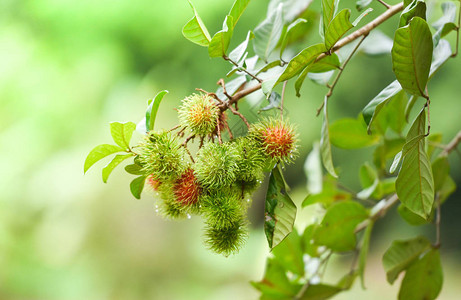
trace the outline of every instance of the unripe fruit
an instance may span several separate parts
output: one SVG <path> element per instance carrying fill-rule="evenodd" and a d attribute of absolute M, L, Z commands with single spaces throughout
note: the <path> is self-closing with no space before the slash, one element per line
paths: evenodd
<path fill-rule="evenodd" d="M 209 224 L 205 229 L 205 243 L 209 249 L 216 253 L 221 254 L 228 256 L 231 254 L 236 254 L 244 244 L 248 234 L 246 223 L 243 218 L 232 224 L 230 227 L 221 228 L 217 228 Z"/>
<path fill-rule="evenodd" d="M 237 139 L 235 143 L 240 158 L 237 162 L 238 170 L 236 176 L 237 181 L 250 182 L 256 181 L 256 180 L 260 181 L 263 177 L 263 168 L 265 164 L 266 157 L 261 147 L 259 142 L 250 136 L 246 136 Z"/>
<path fill-rule="evenodd" d="M 231 227 L 233 223 L 238 222 L 243 216 L 243 208 L 241 198 L 239 194 L 232 193 L 229 191 L 218 191 L 218 192 L 203 196 L 201 200 L 201 204 L 202 206 L 201 211 L 203 215 L 207 220 L 208 224 L 217 229 L 223 229 L 221 228 Z"/>
<path fill-rule="evenodd" d="M 173 190 L 174 195 L 177 202 L 184 206 L 188 206 L 196 204 L 198 201 L 199 196 L 201 192 L 201 189 L 194 174 L 194 172 L 190 167 L 181 175 L 175 183 Z"/>
<path fill-rule="evenodd" d="M 195 173 L 200 184 L 207 189 L 215 190 L 219 190 L 223 188 L 229 187 L 236 181 L 236 173 L 238 170 L 237 162 L 239 159 L 238 153 L 234 144 L 226 143 L 223 144 L 207 143 L 198 151 L 195 166 Z"/>
<path fill-rule="evenodd" d="M 220 111 L 213 98 L 205 94 L 194 94 L 182 100 L 182 104 L 178 110 L 179 117 L 182 125 L 190 129 L 194 135 L 205 136 L 212 134 L 215 131 Z"/>
<path fill-rule="evenodd" d="M 273 161 L 287 163 L 291 162 L 297 153 L 297 136 L 292 126 L 285 121 L 282 121 L 278 119 L 265 119 L 260 122 L 252 125 L 250 129 L 249 134 L 260 142 L 260 144 L 267 156 L 269 156 Z"/>

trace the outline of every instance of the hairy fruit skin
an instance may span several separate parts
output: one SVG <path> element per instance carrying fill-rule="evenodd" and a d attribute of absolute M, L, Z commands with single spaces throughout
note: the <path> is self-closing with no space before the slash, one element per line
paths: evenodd
<path fill-rule="evenodd" d="M 175 198 L 177 202 L 184 206 L 188 206 L 196 204 L 198 202 L 199 196 L 201 193 L 201 189 L 195 176 L 193 169 L 189 168 L 180 176 L 173 187 L 173 191 Z"/>
<path fill-rule="evenodd" d="M 297 136 L 293 127 L 285 121 L 269 118 L 270 119 L 265 119 L 258 123 L 252 125 L 249 132 L 250 135 L 260 142 L 260 144 L 267 156 L 276 162 L 291 163 L 297 154 Z"/>
<path fill-rule="evenodd" d="M 219 109 L 216 105 L 213 98 L 204 94 L 194 94 L 182 100 L 182 104 L 178 110 L 179 117 L 182 125 L 190 129 L 194 135 L 205 136 L 212 134 L 215 131 L 220 113 Z"/>
<path fill-rule="evenodd" d="M 235 145 L 228 143 L 220 144 L 210 143 L 206 143 L 198 152 L 195 164 L 195 173 L 200 184 L 204 187 L 211 190 L 218 190 L 229 187 L 236 181 L 236 174 L 238 170 L 237 162 L 239 159 L 238 151 L 236 149 Z"/>
<path fill-rule="evenodd" d="M 218 192 L 206 195 L 202 198 L 202 207 L 201 211 L 203 216 L 207 219 L 207 223 L 215 228 L 220 229 L 232 226 L 236 222 L 243 218 L 244 212 L 240 195 L 231 192 L 227 192 L 218 191 Z"/>
<path fill-rule="evenodd" d="M 207 223 L 207 227 L 205 229 L 205 243 L 210 250 L 218 254 L 222 254 L 227 257 L 229 255 L 238 253 L 240 249 L 244 244 L 248 236 L 248 231 L 244 219 L 242 218 L 236 222 L 231 224 L 231 226 L 223 228 L 217 228 L 212 225 Z"/>
<path fill-rule="evenodd" d="M 258 141 L 251 137 L 242 137 L 237 139 L 235 143 L 240 158 L 237 162 L 238 170 L 236 177 L 237 181 L 243 181 L 244 183 L 248 182 L 261 181 L 264 176 L 263 169 L 266 163 L 266 158 L 265 154 L 262 150 Z"/>

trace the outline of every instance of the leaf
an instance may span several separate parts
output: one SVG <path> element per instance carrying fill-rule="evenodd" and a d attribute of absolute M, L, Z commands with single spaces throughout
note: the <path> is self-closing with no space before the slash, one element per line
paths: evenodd
<path fill-rule="evenodd" d="M 456 188 L 456 184 L 453 179 L 449 176 L 448 176 L 445 181 L 444 181 L 442 186 L 438 192 L 438 195 L 440 203 L 443 204 L 448 197 L 455 192 Z"/>
<path fill-rule="evenodd" d="M 271 249 L 278 245 L 292 230 L 296 214 L 296 206 L 288 195 L 283 177 L 280 170 L 280 166 L 276 166 L 272 172 L 269 180 L 269 184 L 266 196 L 265 209 L 265 222 L 264 227 L 266 236 Z"/>
<path fill-rule="evenodd" d="M 431 133 L 427 138 L 428 141 L 427 150 L 428 157 L 431 158 L 435 150 L 439 148 L 437 146 L 441 145 L 442 141 L 442 137 L 443 137 L 441 133 Z"/>
<path fill-rule="evenodd" d="M 266 106 L 260 109 L 262 110 L 259 111 L 266 111 L 271 109 L 278 108 L 280 107 L 281 99 L 281 95 L 276 92 L 271 92 L 268 98 L 269 105 Z"/>
<path fill-rule="evenodd" d="M 248 5 L 250 1 L 251 0 L 236 0 L 233 4 L 233 5 L 229 13 L 229 14 L 233 19 L 233 28 L 234 28 L 244 11 Z"/>
<path fill-rule="evenodd" d="M 359 174 L 360 180 L 363 190 L 358 193 L 357 194 L 357 198 L 363 200 L 369 199 L 374 193 L 377 188 L 379 184 L 379 180 L 377 172 L 366 162 L 365 164 L 361 166 Z"/>
<path fill-rule="evenodd" d="M 367 218 L 368 214 L 365 208 L 357 202 L 351 201 L 344 201 L 332 205 L 327 211 L 320 225 L 315 232 L 314 237 L 316 244 L 325 246 L 331 249 L 331 250 L 341 252 L 353 250 L 356 245 L 355 227 Z"/>
<path fill-rule="evenodd" d="M 434 181 L 434 189 L 435 191 L 439 191 L 442 187 L 446 179 L 449 175 L 450 166 L 449 165 L 448 160 L 446 156 L 439 156 L 432 164 L 432 170 Z"/>
<path fill-rule="evenodd" d="M 402 158 L 402 151 L 401 151 L 397 153 L 392 163 L 389 171 L 391 174 L 394 173 L 398 166 Z"/>
<path fill-rule="evenodd" d="M 267 61 L 268 58 L 277 45 L 280 38 L 283 30 L 282 3 L 277 8 L 271 15 L 267 18 L 259 25 L 258 25 L 254 31 L 255 36 L 254 45 L 254 51 L 262 60 Z"/>
<path fill-rule="evenodd" d="M 409 5 L 405 7 L 401 14 L 399 23 L 399 27 L 402 27 L 408 24 L 413 17 L 419 17 L 423 19 L 426 19 L 426 5 L 424 1 L 422 0 L 413 0 Z"/>
<path fill-rule="evenodd" d="M 400 273 L 405 270 L 423 253 L 430 248 L 430 241 L 423 237 L 418 237 L 413 239 L 407 240 L 394 240 L 388 250 L 384 253 L 382 262 L 387 276 L 387 281 L 392 285 Z"/>
<path fill-rule="evenodd" d="M 133 164 L 132 164 L 125 166 L 125 171 L 130 174 L 135 175 L 141 175 L 143 174 L 142 170 L 142 166 L 139 165 L 135 163 Z"/>
<path fill-rule="evenodd" d="M 391 53 L 391 51 L 393 44 L 393 40 L 381 31 L 377 29 L 372 30 L 368 36 L 362 43 L 359 50 L 366 54 L 371 55 L 378 55 Z"/>
<path fill-rule="evenodd" d="M 363 10 L 365 7 L 369 6 L 372 1 L 373 0 L 357 0 L 356 3 L 356 9 L 359 11 Z"/>
<path fill-rule="evenodd" d="M 361 248 L 359 256 L 359 275 L 361 280 L 362 288 L 365 289 L 365 278 L 364 276 L 366 264 L 369 248 L 371 235 L 374 223 L 375 222 L 370 222 L 370 223 L 367 227 L 363 236 Z"/>
<path fill-rule="evenodd" d="M 406 207 L 402 204 L 400 204 L 397 210 L 401 218 L 403 219 L 409 224 L 414 226 L 418 226 L 422 225 L 427 224 L 429 223 L 431 218 L 428 219 L 430 220 L 427 220 L 411 211 Z"/>
<path fill-rule="evenodd" d="M 398 297 L 399 300 L 417 300 L 424 299 L 431 300 L 436 299 L 442 289 L 443 281 L 443 273 L 441 264 L 439 251 L 436 249 L 432 249 L 421 258 L 412 264 L 407 270 L 401 285 Z"/>
<path fill-rule="evenodd" d="M 443 16 L 431 25 L 438 30 L 433 34 L 433 40 L 434 46 L 437 46 L 440 40 L 440 38 L 444 36 L 453 30 L 455 30 L 457 26 L 454 22 L 456 17 L 456 11 L 457 13 L 456 5 L 452 2 L 443 2 L 442 5 Z"/>
<path fill-rule="evenodd" d="M 225 19 L 223 25 L 223 29 L 215 34 L 211 40 L 208 49 L 209 56 L 212 58 L 215 57 L 221 57 L 225 56 L 229 46 L 231 38 L 233 34 L 233 20 L 232 16 L 227 15 Z"/>
<path fill-rule="evenodd" d="M 107 144 L 97 145 L 93 150 L 91 150 L 86 159 L 84 165 L 84 173 L 86 173 L 89 168 L 98 161 L 107 156 L 111 154 L 119 152 L 123 152 L 125 150 L 118 146 Z"/>
<path fill-rule="evenodd" d="M 384 106 L 390 99 L 401 91 L 402 91 L 402 88 L 397 80 L 395 80 L 385 88 L 374 98 L 368 103 L 362 111 L 363 116 L 365 121 L 368 126 L 368 132 L 371 133 L 371 125 L 374 120 L 380 111 Z"/>
<path fill-rule="evenodd" d="M 314 142 L 312 151 L 308 155 L 304 165 L 304 171 L 307 178 L 307 190 L 312 194 L 319 194 L 322 190 L 323 182 L 323 178 L 321 162 L 319 144 Z"/>
<path fill-rule="evenodd" d="M 111 174 L 115 167 L 117 166 L 126 159 L 133 156 L 132 154 L 127 154 L 125 155 L 116 155 L 102 170 L 102 178 L 104 183 L 106 183 L 110 174 Z"/>
<path fill-rule="evenodd" d="M 335 295 L 343 290 L 342 288 L 335 286 L 324 284 L 310 284 L 304 293 L 302 298 L 299 299 L 308 300 L 321 300 L 328 299 Z"/>
<path fill-rule="evenodd" d="M 350 18 L 351 12 L 349 9 L 343 9 L 336 15 L 327 28 L 324 38 L 325 38 L 325 45 L 328 51 L 330 50 L 343 35 L 349 30 L 355 26 L 350 22 Z"/>
<path fill-rule="evenodd" d="M 398 29 L 395 34 L 394 43 L 392 50 L 392 56 L 393 70 L 401 86 L 409 93 L 418 96 L 426 97 L 425 90 L 428 79 L 432 57 L 432 53 L 433 47 L 431 33 L 426 21 L 418 17 L 414 17 L 407 26 Z"/>
<path fill-rule="evenodd" d="M 270 15 L 272 11 L 275 11 L 280 4 L 283 4 L 283 18 L 286 23 L 291 23 L 297 16 L 304 14 L 309 5 L 312 3 L 312 0 L 271 0 L 268 7 L 268 15 Z"/>
<path fill-rule="evenodd" d="M 324 73 L 328 71 L 336 69 L 340 67 L 340 62 L 338 57 L 334 52 L 333 54 L 326 56 L 318 61 L 315 61 L 306 67 L 302 72 L 297 79 L 295 83 L 296 96 L 300 98 L 300 89 L 304 81 L 306 76 L 309 73 Z"/>
<path fill-rule="evenodd" d="M 339 189 L 337 186 L 337 182 L 331 177 L 327 177 L 323 183 L 322 190 L 320 193 L 314 194 L 309 194 L 304 200 L 302 204 L 303 207 L 317 203 L 321 203 L 325 207 L 329 207 L 332 203 L 349 200 L 351 199 L 351 194 Z"/>
<path fill-rule="evenodd" d="M 325 96 L 324 105 L 324 116 L 322 126 L 321 135 L 320 148 L 323 165 L 330 175 L 336 178 L 338 177 L 334 169 L 331 150 L 331 146 L 329 132 L 329 124 L 327 108 L 327 99 Z"/>
<path fill-rule="evenodd" d="M 239 62 L 245 54 L 249 41 L 254 38 L 254 35 L 252 31 L 248 31 L 247 37 L 246 38 L 244 42 L 243 42 L 232 51 L 230 52 L 229 57 L 232 61 L 237 62 Z"/>
<path fill-rule="evenodd" d="M 324 86 L 326 86 L 330 80 L 334 73 L 334 71 L 328 71 L 330 72 L 318 73 L 309 73 L 307 74 L 309 78 L 310 79 L 315 83 Z"/>
<path fill-rule="evenodd" d="M 430 78 L 432 78 L 441 66 L 451 57 L 452 53 L 452 51 L 449 42 L 443 39 L 442 39 L 434 50 L 433 55 L 433 61 L 431 65 L 430 72 Z"/>
<path fill-rule="evenodd" d="M 302 242 L 301 238 L 295 228 L 280 244 L 273 248 L 272 253 L 276 259 L 278 264 L 280 264 L 284 269 L 300 276 L 300 277 L 304 276 L 304 266 L 302 246 Z"/>
<path fill-rule="evenodd" d="M 340 148 L 349 149 L 354 149 L 366 147 L 376 144 L 379 140 L 379 136 L 373 135 L 368 135 L 367 130 L 363 121 L 355 119 L 348 118 L 344 118 L 336 121 L 330 125 L 330 140 L 333 145 Z"/>
<path fill-rule="evenodd" d="M 334 17 L 334 15 L 337 9 L 337 7 L 339 0 L 321 0 L 322 13 L 323 25 L 323 32 L 326 32 L 327 29 Z"/>
<path fill-rule="evenodd" d="M 194 17 L 183 27 L 182 32 L 185 38 L 186 38 L 192 42 L 201 46 L 208 47 L 211 39 L 210 35 L 207 29 L 203 23 L 192 3 L 189 0 L 189 3 L 194 13 Z"/>
<path fill-rule="evenodd" d="M 313 237 L 317 224 L 311 224 L 305 228 L 303 234 L 301 238 L 302 240 L 302 248 L 303 252 L 311 257 L 319 257 L 320 254 L 318 250 L 318 246 L 314 243 Z"/>
<path fill-rule="evenodd" d="M 427 219 L 431 212 L 434 200 L 434 185 L 432 172 L 429 160 L 425 151 L 425 143 L 424 139 L 425 127 L 425 111 L 423 109 L 412 125 L 407 135 L 406 139 L 407 143 L 404 147 L 402 155 L 403 159 L 402 165 L 396 181 L 396 192 L 401 202 L 409 209 L 413 212 Z"/>
<path fill-rule="evenodd" d="M 148 102 L 148 107 L 146 111 L 146 132 L 150 131 L 154 129 L 155 121 L 158 110 L 160 103 L 165 95 L 170 92 L 166 91 L 168 90 L 163 90 L 156 94 L 156 95 L 152 100 Z"/>
<path fill-rule="evenodd" d="M 111 122 L 110 125 L 111 134 L 113 139 L 115 143 L 124 149 L 128 150 L 130 148 L 129 144 L 133 133 L 136 128 L 136 124 L 132 122 L 121 123 L 117 122 Z"/>
<path fill-rule="evenodd" d="M 140 199 L 142 191 L 143 190 L 146 178 L 146 176 L 142 176 L 135 178 L 130 184 L 130 190 L 132 194 L 136 199 Z"/>
<path fill-rule="evenodd" d="M 281 59 L 289 40 L 289 36 L 299 27 L 300 27 L 304 24 L 302 23 L 307 23 L 307 20 L 300 18 L 299 18 L 288 26 L 286 32 L 283 36 L 282 43 L 281 41 L 280 57 Z"/>

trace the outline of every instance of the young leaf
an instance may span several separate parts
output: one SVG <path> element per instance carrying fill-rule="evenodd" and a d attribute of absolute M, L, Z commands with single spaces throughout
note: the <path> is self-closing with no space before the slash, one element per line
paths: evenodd
<path fill-rule="evenodd" d="M 318 56 L 322 53 L 326 51 L 325 44 L 316 44 L 306 48 L 299 53 L 292 59 L 290 61 L 288 65 L 284 71 L 278 79 L 277 82 L 278 83 L 285 81 L 295 76 L 301 72 L 305 68 L 309 65 L 313 63 Z"/>
<path fill-rule="evenodd" d="M 104 183 L 107 183 L 108 178 L 116 166 L 117 166 L 126 159 L 133 156 L 132 154 L 128 154 L 124 155 L 116 155 L 102 170 L 102 178 Z"/>
<path fill-rule="evenodd" d="M 136 124 L 132 122 L 121 123 L 117 122 L 111 122 L 110 124 L 111 134 L 113 139 L 115 143 L 124 149 L 130 149 L 130 148 L 129 144 L 133 133 L 136 128 Z"/>
<path fill-rule="evenodd" d="M 334 17 L 335 13 L 336 12 L 339 0 L 322 0 L 321 3 L 322 10 L 323 28 L 323 32 L 326 32 L 327 29 Z"/>
<path fill-rule="evenodd" d="M 423 19 L 426 19 L 426 3 L 422 0 L 413 0 L 409 5 L 405 7 L 401 14 L 400 20 L 399 27 L 402 27 L 408 24 L 410 20 L 414 17 L 419 17 Z"/>
<path fill-rule="evenodd" d="M 266 196 L 265 209 L 265 222 L 264 227 L 269 246 L 271 249 L 276 246 L 292 231 L 296 214 L 296 206 L 288 195 L 286 190 L 286 186 L 280 170 L 280 166 L 276 166 L 272 171 L 269 181 L 269 184 Z"/>
<path fill-rule="evenodd" d="M 183 27 L 182 32 L 185 38 L 186 38 L 192 42 L 197 44 L 201 46 L 208 47 L 211 39 L 210 35 L 207 29 L 199 16 L 192 3 L 189 0 L 189 3 L 194 13 L 194 17 Z"/>
<path fill-rule="evenodd" d="M 142 191 L 143 190 L 146 178 L 146 176 L 142 176 L 135 178 L 130 184 L 130 190 L 132 194 L 136 199 L 140 199 Z"/>
<path fill-rule="evenodd" d="M 325 168 L 332 176 L 336 178 L 338 177 L 334 169 L 331 150 L 331 145 L 329 133 L 329 124 L 327 108 L 327 99 L 325 96 L 324 105 L 324 117 L 322 125 L 321 135 L 320 148 L 322 160 L 323 164 Z"/>
<path fill-rule="evenodd" d="M 312 194 L 319 194 L 322 190 L 323 182 L 323 178 L 321 162 L 319 144 L 314 142 L 312 151 L 308 155 L 304 165 L 304 171 L 307 178 L 307 190 Z"/>
<path fill-rule="evenodd" d="M 252 31 L 249 31 L 246 38 L 244 42 L 243 42 L 233 50 L 230 52 L 229 57 L 232 61 L 237 62 L 239 62 L 242 58 L 244 55 L 248 45 L 249 41 L 254 38 L 254 35 Z"/>
<path fill-rule="evenodd" d="M 155 121 L 158 110 L 160 103 L 165 95 L 170 92 L 166 91 L 168 90 L 163 90 L 156 94 L 156 95 L 152 100 L 148 102 L 148 107 L 146 111 L 146 132 L 150 131 L 154 129 Z"/>
<path fill-rule="evenodd" d="M 412 264 L 407 270 L 401 285 L 398 297 L 399 300 L 415 300 L 424 299 L 431 300 L 436 299 L 442 289 L 443 281 L 443 273 L 441 264 L 439 251 L 436 249 L 432 249 L 421 258 Z"/>
<path fill-rule="evenodd" d="M 320 225 L 315 232 L 314 237 L 315 243 L 319 245 L 323 245 L 331 249 L 331 250 L 340 252 L 353 250 L 356 245 L 355 227 L 361 222 L 365 220 L 368 216 L 366 209 L 358 203 L 353 201 L 344 201 L 332 205 L 327 211 Z"/>
<path fill-rule="evenodd" d="M 424 138 L 425 128 L 425 111 L 423 109 L 412 125 L 407 135 L 406 139 L 407 143 L 404 147 L 402 155 L 403 159 L 402 165 L 396 181 L 396 192 L 401 202 L 409 209 L 415 213 L 427 219 L 431 212 L 434 200 L 434 185 L 432 171 L 429 160 L 425 151 L 425 142 Z"/>
<path fill-rule="evenodd" d="M 89 168 L 98 161 L 107 156 L 111 154 L 119 152 L 123 152 L 125 150 L 118 146 L 107 144 L 97 145 L 93 150 L 91 150 L 86 159 L 84 165 L 84 173 L 86 173 Z"/>
<path fill-rule="evenodd" d="M 229 13 L 229 14 L 233 19 L 233 28 L 234 28 L 244 11 L 248 5 L 250 1 L 251 0 L 236 0 L 233 4 L 233 5 Z"/>
<path fill-rule="evenodd" d="M 255 36 L 254 43 L 254 51 L 263 61 L 267 61 L 268 58 L 277 45 L 282 33 L 283 29 L 283 22 L 282 11 L 283 4 L 280 4 L 277 9 L 273 11 L 271 15 L 262 22 L 254 31 Z"/>
<path fill-rule="evenodd" d="M 211 40 L 208 48 L 208 52 L 210 57 L 220 57 L 225 56 L 229 46 L 231 38 L 233 34 L 233 20 L 232 16 L 226 16 L 223 25 L 223 29 L 215 34 Z"/>
<path fill-rule="evenodd" d="M 430 241 L 423 237 L 416 237 L 418 238 L 407 240 L 398 240 L 394 241 L 388 250 L 384 253 L 382 262 L 387 276 L 387 281 L 392 285 L 400 273 L 405 270 L 423 253 L 431 247 Z"/>
<path fill-rule="evenodd" d="M 359 275 L 361 280 L 362 288 L 365 289 L 365 278 L 364 276 L 366 264 L 369 248 L 371 235 L 374 223 L 370 221 L 370 223 L 367 227 L 363 236 L 361 248 L 359 256 Z"/>
<path fill-rule="evenodd" d="M 350 22 L 350 17 L 351 13 L 350 9 L 343 9 L 336 15 L 329 25 L 325 33 L 325 45 L 328 51 L 330 50 L 341 37 L 349 30 L 355 26 Z"/>
<path fill-rule="evenodd" d="M 330 125 L 330 140 L 333 145 L 340 148 L 349 149 L 354 149 L 366 147 L 376 144 L 379 140 L 379 136 L 375 135 L 368 135 L 367 130 L 363 121 L 355 119 L 345 118 L 336 121 Z"/>
<path fill-rule="evenodd" d="M 433 47 L 431 33 L 426 21 L 418 17 L 414 17 L 407 26 L 398 29 L 395 34 L 394 43 L 392 50 L 392 56 L 393 70 L 402 87 L 409 93 L 418 96 L 425 96 L 425 90 L 428 79 L 432 57 L 432 53 Z"/>

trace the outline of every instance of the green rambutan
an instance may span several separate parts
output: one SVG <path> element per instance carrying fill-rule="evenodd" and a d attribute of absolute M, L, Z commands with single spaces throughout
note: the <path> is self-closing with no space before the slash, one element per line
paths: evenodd
<path fill-rule="evenodd" d="M 229 187 L 236 181 L 236 173 L 238 170 L 237 162 L 240 158 L 234 143 L 225 143 L 221 144 L 207 143 L 198 151 L 195 166 L 195 174 L 200 184 L 204 187 L 211 190 L 218 190 Z"/>
<path fill-rule="evenodd" d="M 288 163 L 292 162 L 297 153 L 297 136 L 293 127 L 288 122 L 272 118 L 267 118 L 250 126 L 249 135 L 259 141 L 260 145 L 267 156 L 276 162 Z"/>
<path fill-rule="evenodd" d="M 143 173 L 148 174 L 163 184 L 163 183 L 168 181 L 172 182 L 182 174 L 186 168 L 186 162 L 184 161 L 185 151 L 183 147 L 167 132 L 162 132 L 158 133 L 154 132 L 149 132 L 145 137 L 144 141 L 139 148 L 139 160 L 143 168 Z"/>
<path fill-rule="evenodd" d="M 205 94 L 194 94 L 182 100 L 182 104 L 178 110 L 179 117 L 182 124 L 184 126 L 191 129 L 192 133 L 201 136 L 205 136 L 211 134 L 215 131 L 217 124 L 217 120 L 220 114 L 220 110 L 217 106 L 213 98 Z"/>
<path fill-rule="evenodd" d="M 225 255 L 226 257 L 232 254 L 236 254 L 244 244 L 248 236 L 248 231 L 245 220 L 241 218 L 228 227 L 222 228 L 217 228 L 210 224 L 207 224 L 205 231 L 205 243 L 210 250 L 216 253 Z"/>
<path fill-rule="evenodd" d="M 195 176 L 194 171 L 189 167 L 176 181 L 173 187 L 173 191 L 175 198 L 177 202 L 184 206 L 189 206 L 194 205 L 198 202 L 199 196 L 201 192 L 201 189 Z"/>
<path fill-rule="evenodd" d="M 238 138 L 235 142 L 237 151 L 238 151 L 240 159 L 237 162 L 238 170 L 236 176 L 237 181 L 241 181 L 246 184 L 247 182 L 251 184 L 257 181 L 261 181 L 264 177 L 263 170 L 267 159 L 263 150 L 260 146 L 259 142 L 250 136 Z"/>
<path fill-rule="evenodd" d="M 243 214 L 243 208 L 241 199 L 239 194 L 232 193 L 219 191 L 218 192 L 203 196 L 201 200 L 201 212 L 203 216 L 207 219 L 207 223 L 214 228 L 219 229 L 233 226 L 232 224 L 238 221 L 242 218 Z"/>

